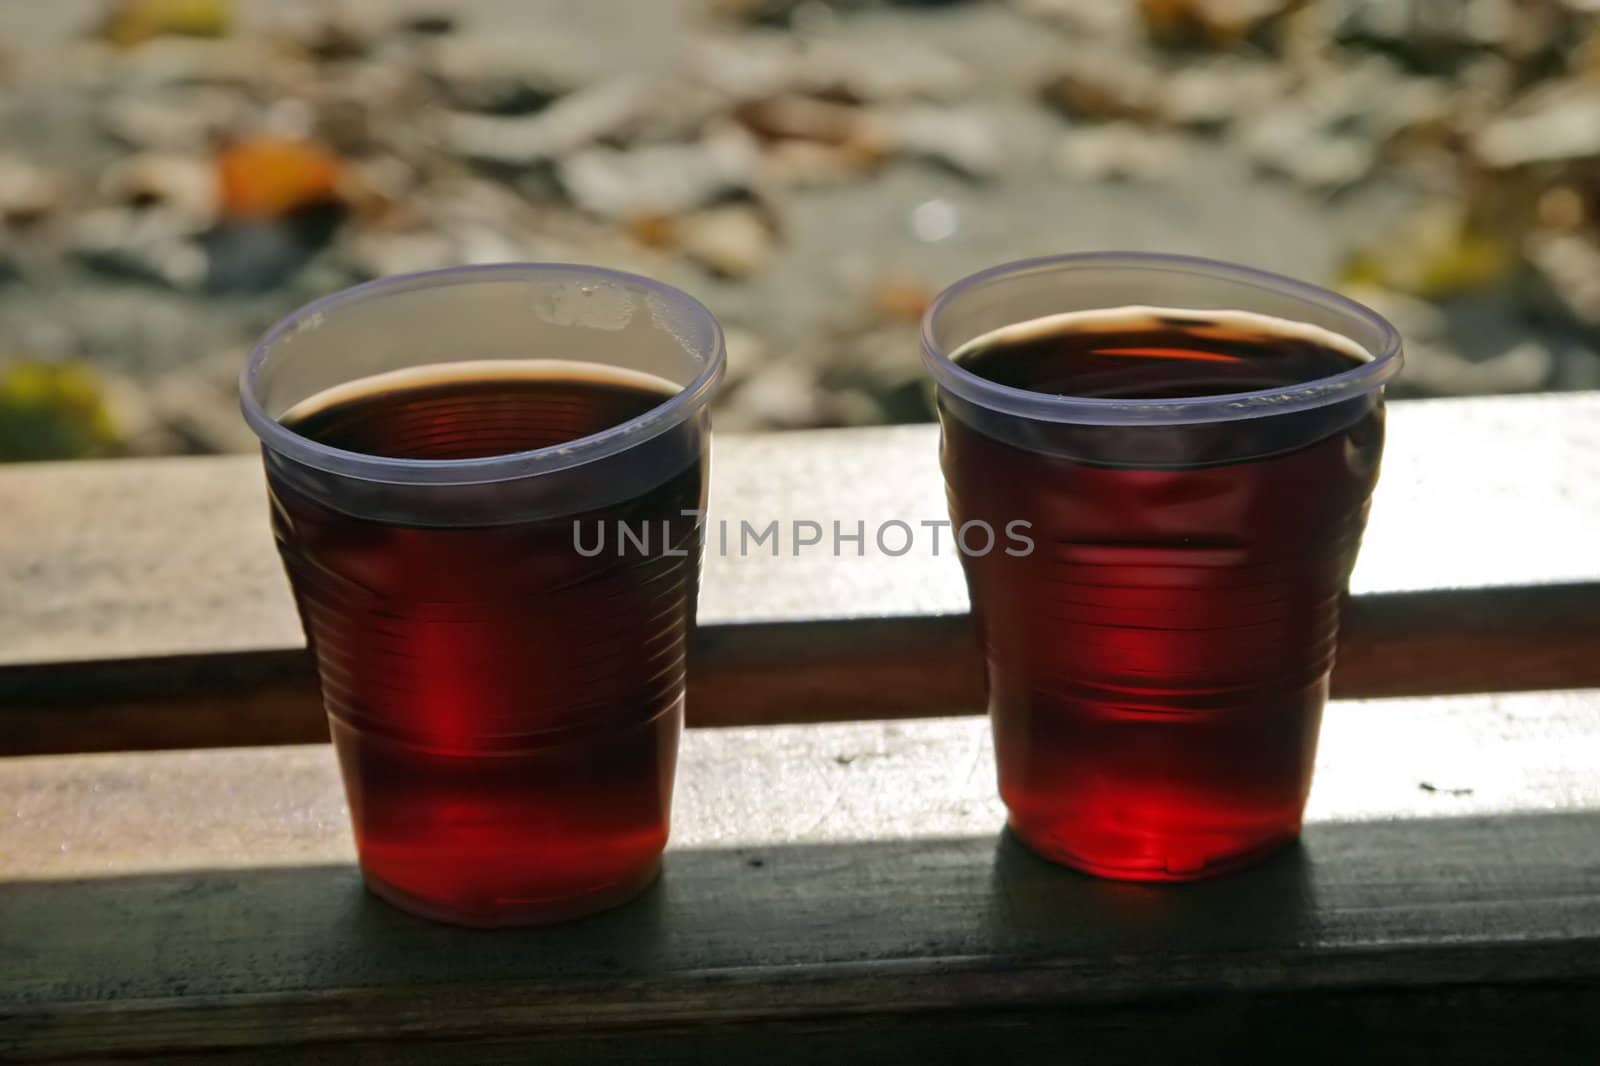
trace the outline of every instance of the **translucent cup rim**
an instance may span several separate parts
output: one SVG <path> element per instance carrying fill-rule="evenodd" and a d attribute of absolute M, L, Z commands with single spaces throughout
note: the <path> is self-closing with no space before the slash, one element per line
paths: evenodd
<path fill-rule="evenodd" d="M 941 389 L 984 409 L 1034 420 L 1085 425 L 1154 425 L 1233 421 L 1310 410 L 1371 393 L 1393 377 L 1402 367 L 1402 340 L 1395 327 L 1370 307 L 1325 288 L 1266 271 L 1201 257 L 1131 252 L 1088 252 L 1024 259 L 997 265 L 957 281 L 938 295 L 923 317 L 921 332 L 923 363 Z M 1165 399 L 1122 399 L 1046 394 L 994 383 L 959 366 L 935 339 L 935 324 L 952 302 L 975 290 L 1013 276 L 1058 268 L 1071 269 L 1111 268 L 1198 275 L 1304 300 L 1369 325 L 1383 340 L 1369 361 L 1333 375 L 1287 387 L 1234 393 Z M 1160 304 L 1159 298 L 1138 302 Z"/>
<path fill-rule="evenodd" d="M 393 275 L 349 287 L 302 306 L 274 325 L 253 349 L 239 378 L 241 410 L 247 423 L 268 449 L 286 458 L 326 472 L 362 480 L 401 484 L 459 485 L 509 480 L 568 469 L 616 454 L 677 427 L 700 411 L 709 401 L 726 368 L 725 340 L 719 321 L 699 300 L 672 286 L 634 273 L 578 264 L 549 262 L 513 262 L 464 266 Z M 529 278 L 540 275 L 611 282 L 646 291 L 684 309 L 702 323 L 710 340 L 703 369 L 682 389 L 650 410 L 617 425 L 565 443 L 524 451 L 469 459 L 406 459 L 371 455 L 321 444 L 289 429 L 266 412 L 257 396 L 256 381 L 268 356 L 276 344 L 312 318 L 388 293 L 514 278 Z"/>

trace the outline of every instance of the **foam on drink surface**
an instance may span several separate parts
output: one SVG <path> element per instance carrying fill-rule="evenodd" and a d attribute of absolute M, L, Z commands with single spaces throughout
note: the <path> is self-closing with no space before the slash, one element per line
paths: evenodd
<path fill-rule="evenodd" d="M 1373 360 L 1372 354 L 1349 338 L 1316 325 L 1246 311 L 1173 309 L 1142 305 L 1062 313 L 1004 326 L 964 343 L 952 356 L 957 365 L 996 383 L 1045 393 L 1098 398 L 1169 398 L 1254 391 L 1316 381 Z"/>

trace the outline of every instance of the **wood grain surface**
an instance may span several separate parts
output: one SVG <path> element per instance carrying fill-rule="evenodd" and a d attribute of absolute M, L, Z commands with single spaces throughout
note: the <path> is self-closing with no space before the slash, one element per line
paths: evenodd
<path fill-rule="evenodd" d="M 629 908 L 563 927 L 484 934 L 417 921 L 367 896 L 359 886 L 332 754 L 323 746 L 0 759 L 0 1058 L 90 1060 L 117 1055 L 174 1063 L 222 1053 L 231 1061 L 487 1062 L 694 1059 L 717 1046 L 732 1060 L 856 1060 L 922 1048 L 929 1061 L 973 1061 L 981 1048 L 1109 1054 L 1128 1062 L 1190 1040 L 1219 1054 L 1273 1038 L 1278 1059 L 1393 1061 L 1442 1047 L 1483 1062 L 1527 1039 L 1565 1040 L 1570 1062 L 1593 1043 L 1592 1009 L 1600 995 L 1600 746 L 1592 742 L 1600 692 L 1344 702 L 1329 708 L 1304 844 L 1240 875 L 1183 886 L 1138 886 L 1093 880 L 1038 861 L 1002 834 L 985 723 L 964 719 L 691 731 L 684 745 L 672 843 L 661 882 Z M 1360 1054 L 1387 1033 L 1392 1054 Z"/>
<path fill-rule="evenodd" d="M 261 474 L 254 459 L 232 458 L 25 465 L 0 469 L 0 514 L 17 515 L 0 540 L 0 752 L 15 753 L 319 740 L 325 728 L 288 592 L 268 534 Z M 945 515 L 933 426 L 720 437 L 715 446 L 710 539 L 691 677 L 690 721 L 710 725 L 969 713 L 982 705 L 980 674 L 959 567 L 946 542 L 937 556 L 926 537 L 904 556 L 885 556 L 869 536 L 863 552 L 790 548 L 793 521 L 876 527 L 897 520 L 919 529 Z M 1334 689 L 1347 696 L 1506 691 L 1600 684 L 1600 554 L 1593 547 L 1600 524 L 1600 395 L 1397 403 L 1369 533 L 1356 572 Z M 761 527 L 779 522 L 782 554 L 739 551 L 741 522 Z"/>

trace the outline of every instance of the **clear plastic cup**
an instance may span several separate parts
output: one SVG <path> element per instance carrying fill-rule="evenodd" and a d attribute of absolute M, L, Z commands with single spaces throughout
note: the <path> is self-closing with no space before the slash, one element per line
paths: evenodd
<path fill-rule="evenodd" d="M 477 926 L 560 920 L 621 903 L 654 880 L 666 839 L 677 741 L 682 727 L 685 641 L 693 624 L 707 474 L 708 403 L 725 367 L 722 333 L 712 314 L 685 293 L 635 275 L 573 265 L 504 263 L 389 278 L 341 292 L 299 310 L 273 329 L 253 352 L 240 380 L 244 416 L 262 440 L 275 533 L 318 670 L 366 882 L 381 897 L 428 917 Z M 593 536 L 624 525 L 636 534 L 597 550 Z"/>
<path fill-rule="evenodd" d="M 963 562 L 985 662 L 1000 788 L 1014 833 L 1048 859 L 1100 875 L 1141 880 L 1191 879 L 1241 866 L 1296 838 L 1300 828 L 1336 641 L 1340 601 L 1354 563 L 1382 453 L 1384 384 L 1401 368 L 1401 339 L 1379 315 L 1330 291 L 1248 268 L 1184 257 L 1101 252 L 1007 264 L 975 275 L 943 292 L 923 320 L 924 360 L 937 385 L 942 459 L 953 522 L 1016 532 L 1015 550 L 963 551 Z M 1313 379 L 1238 392 L 1219 386 L 1222 361 L 1194 361 L 1184 390 L 1138 389 L 1148 358 L 1129 358 L 1115 395 L 1069 395 L 1011 387 L 974 373 L 957 358 L 978 339 L 1054 316 L 1119 309 L 1183 329 L 1224 311 L 1271 317 L 1274 329 L 1315 338 L 1351 357 L 1344 369 Z M 1111 355 L 1157 356 L 1170 349 L 1116 349 Z"/>

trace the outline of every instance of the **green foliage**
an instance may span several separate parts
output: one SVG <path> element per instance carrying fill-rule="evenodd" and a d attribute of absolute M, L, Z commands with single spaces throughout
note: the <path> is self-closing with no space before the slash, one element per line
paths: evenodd
<path fill-rule="evenodd" d="M 77 362 L 54 363 L 20 358 L 0 365 L 0 462 L 89 457 L 114 452 L 119 437 L 103 384 L 92 368 Z"/>

